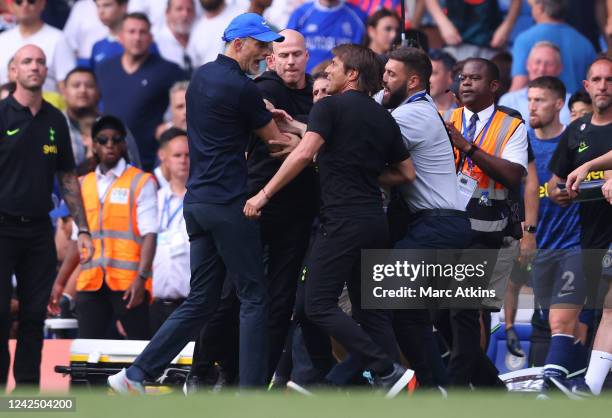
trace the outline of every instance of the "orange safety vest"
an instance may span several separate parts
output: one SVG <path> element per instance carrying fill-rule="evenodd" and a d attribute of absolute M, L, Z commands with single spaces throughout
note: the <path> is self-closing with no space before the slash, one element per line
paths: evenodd
<path fill-rule="evenodd" d="M 142 238 L 138 229 L 136 202 L 145 183 L 150 179 L 151 175 L 131 166 L 127 166 L 123 174 L 110 185 L 101 204 L 98 192 L 96 174 L 92 172 L 85 176 L 82 183 L 81 190 L 84 206 L 94 246 L 94 254 L 92 260 L 82 266 L 82 270 L 77 279 L 77 291 L 95 291 L 101 289 L 103 279 L 112 291 L 125 291 L 137 277 L 141 253 Z M 146 280 L 145 288 L 151 292 L 151 277 Z"/>
<path fill-rule="evenodd" d="M 523 121 L 497 109 L 495 109 L 484 139 L 482 137 L 485 129 L 482 129 L 474 140 L 481 150 L 489 154 L 500 158 L 509 140 L 522 122 Z M 508 190 L 501 184 L 496 182 L 485 174 L 481 168 L 474 164 L 471 169 L 466 157 L 462 168 L 462 172 L 472 177 L 478 181 L 478 186 L 472 198 L 480 198 L 483 192 L 487 192 L 490 200 L 505 200 L 508 196 Z M 463 132 L 463 107 L 453 110 L 450 121 L 459 132 Z M 455 158 L 456 164 L 459 164 L 460 154 L 455 149 Z"/>

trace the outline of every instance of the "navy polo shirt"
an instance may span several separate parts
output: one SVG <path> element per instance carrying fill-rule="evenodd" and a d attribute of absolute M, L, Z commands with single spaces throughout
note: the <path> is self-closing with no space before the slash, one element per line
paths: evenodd
<path fill-rule="evenodd" d="M 255 84 L 240 68 L 236 61 L 224 55 L 219 55 L 215 61 L 204 64 L 194 73 L 187 92 L 187 125 L 190 154 L 190 171 L 185 202 L 196 203 L 227 204 L 239 198 L 245 199 L 247 194 L 247 166 L 245 154 L 251 132 L 268 124 L 273 116 L 265 107 L 262 96 Z"/>
<path fill-rule="evenodd" d="M 155 131 L 158 125 L 163 122 L 163 117 L 169 103 L 169 90 L 175 82 L 186 78 L 184 71 L 177 65 L 165 60 L 156 54 L 151 54 L 135 73 L 129 74 L 125 71 L 121 63 L 121 55 L 109 58 L 97 64 L 95 71 L 102 97 L 104 112 L 120 118 L 127 126 L 135 138 L 144 168 L 148 171 L 152 170 L 157 158 L 158 143 L 155 138 Z"/>

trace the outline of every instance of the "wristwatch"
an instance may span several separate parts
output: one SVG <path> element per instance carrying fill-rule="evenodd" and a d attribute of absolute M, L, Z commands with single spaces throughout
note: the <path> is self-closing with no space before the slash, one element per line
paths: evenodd
<path fill-rule="evenodd" d="M 87 229 L 79 229 L 77 235 L 77 236 L 81 234 L 86 234 L 90 236 L 91 239 L 91 232 Z"/>
<path fill-rule="evenodd" d="M 138 272 L 138 276 L 141 280 L 145 281 L 150 277 L 151 277 L 152 272 L 150 271 L 140 271 Z"/>
<path fill-rule="evenodd" d="M 524 225 L 524 229 L 523 227 L 524 232 L 535 234 L 537 229 L 535 225 Z"/>

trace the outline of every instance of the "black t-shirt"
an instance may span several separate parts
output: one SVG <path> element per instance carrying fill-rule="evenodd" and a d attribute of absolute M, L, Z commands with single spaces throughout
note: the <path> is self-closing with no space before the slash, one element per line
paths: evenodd
<path fill-rule="evenodd" d="M 273 196 L 271 200 L 263 209 L 261 220 L 277 221 L 281 219 L 310 218 L 315 215 L 317 206 L 316 179 L 313 167 L 307 167 L 291 182 Z M 302 89 L 291 89 L 285 86 L 281 78 L 274 72 L 269 71 L 256 78 L 255 82 L 263 97 L 271 102 L 276 108 L 284 110 L 295 119 L 305 122 L 313 105 L 312 92 L 312 81 L 308 75 L 306 86 Z M 268 148 L 261 139 L 254 135 L 249 145 L 247 161 L 248 171 L 248 191 L 251 196 L 260 191 L 280 168 L 283 160 L 270 157 Z"/>
<path fill-rule="evenodd" d="M 39 112 L 34 117 L 28 107 L 24 107 L 11 96 L 0 102 L 0 213 L 14 216 L 43 217 L 54 207 L 51 198 L 55 172 L 60 171 L 74 171 L 75 165 L 68 128 L 65 116 L 45 100 Z"/>
<path fill-rule="evenodd" d="M 549 169 L 560 178 L 565 179 L 569 173 L 584 163 L 600 156 L 612 150 L 612 123 L 601 127 L 590 124 L 591 115 L 589 114 L 572 123 L 562 135 L 556 150 L 549 164 Z M 581 240 L 582 248 L 591 249 L 606 249 L 612 241 L 612 206 L 605 200 L 580 202 Z M 604 179 L 604 171 L 590 173 L 586 181 Z"/>
<path fill-rule="evenodd" d="M 388 164 L 396 163 L 407 159 L 410 155 L 403 141 L 399 127 L 390 113 L 367 95 L 354 90 L 324 98 L 313 106 L 309 117 L 308 131 L 318 133 L 325 142 L 318 154 L 317 161 L 319 172 L 322 206 L 321 215 L 345 216 L 379 214 L 382 210 L 382 198 L 378 182 L 378 177 Z"/>

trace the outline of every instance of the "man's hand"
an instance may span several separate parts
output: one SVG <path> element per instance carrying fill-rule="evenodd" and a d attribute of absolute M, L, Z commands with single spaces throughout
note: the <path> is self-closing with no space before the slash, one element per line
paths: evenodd
<path fill-rule="evenodd" d="M 566 207 L 570 205 L 571 199 L 567 191 L 568 190 L 562 190 L 558 188 L 556 184 L 551 186 L 549 182 L 547 187 L 548 191 L 549 198 L 556 204 L 562 207 Z"/>
<path fill-rule="evenodd" d="M 61 309 L 59 303 L 62 297 L 64 289 L 64 286 L 56 281 L 53 286 L 49 300 L 47 308 L 48 313 L 55 316 L 60 314 Z"/>
<path fill-rule="evenodd" d="M 566 189 L 570 197 L 571 198 L 575 198 L 579 191 L 579 187 L 582 182 L 586 179 L 589 173 L 590 169 L 588 163 L 587 163 L 580 166 L 570 173 L 567 178 L 566 183 Z"/>
<path fill-rule="evenodd" d="M 127 309 L 131 309 L 136 307 L 143 303 L 145 294 L 145 282 L 141 277 L 136 277 L 128 289 L 124 292 L 123 300 L 128 300 L 126 307 Z"/>
<path fill-rule="evenodd" d="M 513 326 L 506 329 L 506 342 L 508 351 L 513 355 L 519 357 L 523 357 L 526 355 L 522 349 L 520 344 L 520 340 Z"/>
<path fill-rule="evenodd" d="M 243 211 L 246 217 L 250 219 L 258 219 L 261 215 L 261 209 L 267 204 L 269 200 L 266 194 L 262 189 L 259 193 L 248 200 L 245 205 Z"/>
<path fill-rule="evenodd" d="M 470 149 L 472 144 L 466 140 L 463 136 L 455 127 L 452 123 L 446 121 L 446 127 L 454 146 L 462 152 L 467 153 Z"/>
<path fill-rule="evenodd" d="M 442 24 L 438 26 L 440 33 L 446 44 L 451 46 L 458 45 L 462 43 L 462 38 L 460 34 L 456 28 L 449 19 Z"/>
<path fill-rule="evenodd" d="M 275 140 L 270 140 L 268 144 L 273 146 L 274 152 L 270 152 L 270 156 L 274 158 L 284 158 L 292 152 L 298 145 L 300 141 L 300 137 L 294 134 L 288 133 L 282 133 L 286 139 L 281 141 Z"/>
<path fill-rule="evenodd" d="M 510 26 L 508 22 L 503 22 L 497 29 L 494 33 L 492 39 L 490 43 L 491 48 L 501 48 L 507 44 L 509 37 L 512 28 Z"/>
<path fill-rule="evenodd" d="M 278 123 L 283 121 L 290 122 L 294 120 L 287 112 L 281 109 L 272 109 L 271 111 L 273 119 Z"/>
<path fill-rule="evenodd" d="M 290 133 L 300 136 L 298 137 L 303 137 L 306 131 L 307 125 L 296 120 L 289 121 L 287 120 L 282 120 L 276 122 L 279 129 L 284 133 Z"/>
<path fill-rule="evenodd" d="M 606 181 L 602 187 L 602 192 L 605 199 L 611 204 L 612 204 L 612 179 L 610 179 Z"/>
<path fill-rule="evenodd" d="M 79 252 L 80 258 L 80 263 L 83 264 L 89 262 L 92 258 L 94 254 L 94 247 L 90 234 L 82 232 L 78 234 L 77 241 L 77 247 Z"/>
<path fill-rule="evenodd" d="M 518 259 L 519 263 L 523 266 L 527 266 L 533 259 L 536 253 L 537 246 L 535 234 L 531 233 L 525 232 L 520 242 L 520 254 Z"/>

